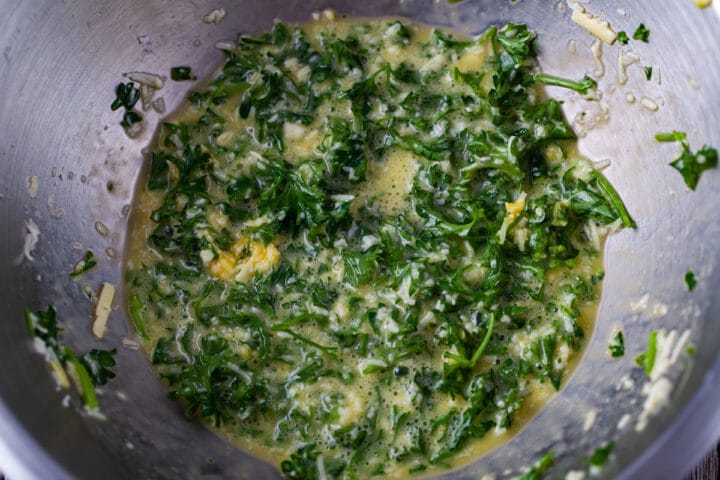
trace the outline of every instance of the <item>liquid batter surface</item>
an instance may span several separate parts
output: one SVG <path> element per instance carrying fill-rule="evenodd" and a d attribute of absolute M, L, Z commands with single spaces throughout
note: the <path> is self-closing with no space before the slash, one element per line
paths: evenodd
<path fill-rule="evenodd" d="M 152 155 L 147 182 L 138 197 L 127 273 L 132 313 L 146 328 L 145 348 L 171 395 L 239 445 L 277 464 L 285 475 L 295 478 L 399 478 L 462 465 L 506 441 L 562 386 L 592 329 L 602 276 L 601 250 L 606 233 L 620 225 L 624 210 L 610 184 L 574 151 L 574 137 L 556 101 L 546 98 L 534 81 L 533 33 L 521 24 L 491 29 L 478 39 L 462 39 L 440 31 L 392 19 L 367 21 L 323 20 L 300 26 L 277 24 L 270 33 L 242 38 L 221 69 L 202 91 L 190 93 L 187 105 L 167 120 Z"/>

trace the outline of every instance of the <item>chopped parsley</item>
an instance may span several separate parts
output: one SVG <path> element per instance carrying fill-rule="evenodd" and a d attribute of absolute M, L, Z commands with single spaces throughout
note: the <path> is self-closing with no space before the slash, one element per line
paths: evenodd
<path fill-rule="evenodd" d="M 191 66 L 177 66 L 171 68 L 171 79 L 174 81 L 191 81 L 196 80 L 196 76 L 192 74 Z"/>
<path fill-rule="evenodd" d="M 554 464 L 554 458 L 555 454 L 553 451 L 549 451 L 530 468 L 524 475 L 514 478 L 514 480 L 542 480 L 545 472 L 551 468 Z"/>
<path fill-rule="evenodd" d="M 612 441 L 607 443 L 601 447 L 595 449 L 591 457 L 587 459 L 584 459 L 584 461 L 587 465 L 598 468 L 602 468 L 606 465 L 607 461 L 613 450 L 615 446 L 615 442 Z"/>
<path fill-rule="evenodd" d="M 62 342 L 59 338 L 62 329 L 56 318 L 56 310 L 50 305 L 47 310 L 32 312 L 26 308 L 25 317 L 29 336 L 39 343 L 48 362 L 52 366 L 59 384 L 65 387 L 69 386 L 68 379 L 72 379 L 87 408 L 93 410 L 98 408 L 99 404 L 95 390 L 96 386 L 103 385 L 116 375 L 110 370 L 115 364 L 114 356 L 117 350 L 102 350 L 94 349 L 78 358 L 72 348 Z"/>
<path fill-rule="evenodd" d="M 687 136 L 685 132 L 674 131 L 670 133 L 659 133 L 655 135 L 656 141 L 661 142 L 683 142 L 686 140 Z"/>
<path fill-rule="evenodd" d="M 686 184 L 691 190 L 695 189 L 703 172 L 707 170 L 716 168 L 718 164 L 718 153 L 715 148 L 704 146 L 696 152 L 692 152 L 687 144 L 683 142 L 681 156 L 669 164 L 678 171 L 682 176 Z"/>
<path fill-rule="evenodd" d="M 122 119 L 120 123 L 123 127 L 128 135 L 133 136 L 139 132 L 138 125 L 142 120 L 142 114 L 133 109 L 140 98 L 140 91 L 133 82 L 119 83 L 115 90 L 116 96 L 111 105 L 111 110 L 116 111 L 122 107 L 124 111 Z"/>
<path fill-rule="evenodd" d="M 634 32 L 632 37 L 633 39 L 642 41 L 647 43 L 649 40 L 650 30 L 641 22 Z"/>
<path fill-rule="evenodd" d="M 285 451 L 279 467 L 290 478 L 384 475 L 394 469 L 422 472 L 452 464 L 454 456 L 494 429 L 512 428 L 529 394 L 522 386 L 532 379 L 560 388 L 566 372 L 561 351 L 579 352 L 585 339 L 581 312 L 599 296 L 601 245 L 588 235 L 588 226 L 635 225 L 615 188 L 585 160 L 566 157 L 566 146 L 576 139 L 557 101 L 541 95 L 541 85 L 556 85 L 588 95 L 597 85 L 588 76 L 577 82 L 536 71 L 534 33 L 521 23 L 492 28 L 475 40 L 457 39 L 436 29 L 421 42 L 416 26 L 399 22 L 374 22 L 310 31 L 278 22 L 269 33 L 244 37 L 206 88 L 188 94 L 188 112 L 164 123 L 148 166 L 148 194 L 158 206 L 147 219 L 149 235 L 136 245 L 138 259 L 128 271 L 130 314 L 138 334 L 152 351 L 152 363 L 186 411 L 226 430 Z M 549 453 L 529 473 L 535 479 L 553 463 Z M 529 338 L 525 348 L 512 345 L 515 335 Z"/>
<path fill-rule="evenodd" d="M 88 250 L 80 260 L 74 265 L 73 269 L 69 275 L 69 277 L 73 278 L 83 274 L 92 268 L 97 265 L 93 251 Z"/>
<path fill-rule="evenodd" d="M 702 174 L 707 170 L 716 168 L 718 164 L 718 153 L 716 149 L 706 145 L 696 152 L 692 152 L 686 139 L 686 134 L 683 132 L 674 131 L 671 133 L 664 133 L 656 134 L 655 139 L 660 142 L 680 142 L 682 149 L 680 156 L 669 164 L 681 174 L 686 184 L 691 190 L 695 190 Z"/>
<path fill-rule="evenodd" d="M 644 66 L 643 68 L 645 75 L 647 81 L 650 81 L 652 77 L 653 67 L 651 66 Z"/>
<path fill-rule="evenodd" d="M 628 44 L 629 40 L 627 33 L 624 31 L 619 31 L 617 35 L 617 40 L 622 44 Z"/>
<path fill-rule="evenodd" d="M 111 105 L 111 110 L 114 111 L 122 107 L 128 110 L 132 109 L 140 98 L 140 94 L 139 89 L 136 88 L 133 82 L 126 83 L 122 83 L 118 84 L 115 90 L 116 96 Z"/>
<path fill-rule="evenodd" d="M 654 367 L 657 350 L 657 331 L 652 331 L 649 335 L 647 350 L 638 356 L 635 360 L 636 364 L 644 369 L 646 376 L 650 377 Z"/>
<path fill-rule="evenodd" d="M 130 128 L 133 125 L 137 123 L 142 121 L 142 114 L 138 112 L 134 111 L 126 111 L 123 116 L 121 121 L 121 125 L 126 128 Z"/>
<path fill-rule="evenodd" d="M 697 280 L 695 274 L 692 270 L 688 270 L 685 275 L 685 282 L 689 291 L 693 291 L 697 285 Z"/>
<path fill-rule="evenodd" d="M 609 345 L 609 349 L 612 357 L 616 358 L 624 356 L 625 351 L 624 336 L 622 332 L 618 331 Z"/>
<path fill-rule="evenodd" d="M 597 82 L 593 79 L 585 75 L 581 81 L 575 81 L 542 73 L 535 76 L 535 81 L 542 84 L 561 87 L 570 89 L 582 94 L 587 95 L 596 88 Z"/>

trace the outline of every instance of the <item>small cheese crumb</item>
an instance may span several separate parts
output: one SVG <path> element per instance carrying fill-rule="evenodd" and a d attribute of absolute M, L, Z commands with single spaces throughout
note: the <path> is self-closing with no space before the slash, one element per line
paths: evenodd
<path fill-rule="evenodd" d="M 583 471 L 577 470 L 573 470 L 566 473 L 565 480 L 584 480 L 586 477 L 586 473 Z"/>
<path fill-rule="evenodd" d="M 39 186 L 38 177 L 36 176 L 30 176 L 28 179 L 28 192 L 31 198 L 36 198 L 38 191 Z"/>
<path fill-rule="evenodd" d="M 122 339 L 121 343 L 123 347 L 132 350 L 138 350 L 140 345 L 137 341 L 126 337 Z"/>
<path fill-rule="evenodd" d="M 620 50 L 618 56 L 617 81 L 619 85 L 625 85 L 628 79 L 627 74 L 627 67 L 635 63 L 639 63 L 641 59 L 637 55 L 630 51 L 626 52 Z"/>
<path fill-rule="evenodd" d="M 140 85 L 140 96 L 142 108 L 143 111 L 147 111 L 150 109 L 152 100 L 155 93 L 155 89 L 147 85 Z"/>
<path fill-rule="evenodd" d="M 618 423 L 617 428 L 619 430 L 624 430 L 629 424 L 631 420 L 631 415 L 626 413 L 621 418 Z"/>
<path fill-rule="evenodd" d="M 659 105 L 653 100 L 647 97 L 643 97 L 640 102 L 640 105 L 646 109 L 653 112 L 657 111 L 659 109 Z"/>
<path fill-rule="evenodd" d="M 692 76 L 688 75 L 686 78 L 689 86 L 693 89 L 695 90 L 699 90 L 700 89 L 700 85 L 696 79 Z"/>
<path fill-rule="evenodd" d="M 230 41 L 219 41 L 215 43 L 215 48 L 221 50 L 226 50 L 231 51 L 235 49 L 236 48 L 236 44 Z"/>
<path fill-rule="evenodd" d="M 27 260 L 31 261 L 35 260 L 32 254 L 36 247 L 39 240 L 40 230 L 31 218 L 30 218 L 25 221 L 26 233 L 25 240 L 23 248 L 23 255 Z"/>
<path fill-rule="evenodd" d="M 567 49 L 569 53 L 574 54 L 575 54 L 577 49 L 576 47 L 576 43 L 574 39 L 570 39 L 567 45 Z"/>
<path fill-rule="evenodd" d="M 350 390 L 345 397 L 344 401 L 339 410 L 338 424 L 345 426 L 357 421 L 362 417 L 365 407 L 363 399 L 354 392 Z"/>
<path fill-rule="evenodd" d="M 158 113 L 162 114 L 166 112 L 166 107 L 165 102 L 163 97 L 161 97 L 151 102 L 154 110 Z"/>
<path fill-rule="evenodd" d="M 106 330 L 106 326 L 109 314 L 110 314 L 115 293 L 115 288 L 112 284 L 105 282 L 102 285 L 99 291 L 98 298 L 94 311 L 95 317 L 92 327 L 93 334 L 99 339 L 103 338 Z"/>
<path fill-rule="evenodd" d="M 604 74 L 605 70 L 604 65 L 602 59 L 602 42 L 598 39 L 592 44 L 591 49 L 595 63 L 595 68 L 593 72 L 596 78 L 601 78 Z"/>
<path fill-rule="evenodd" d="M 673 385 L 666 375 L 676 363 L 684 351 L 690 337 L 690 330 L 685 330 L 681 335 L 675 330 L 668 332 L 662 328 L 657 335 L 657 350 L 654 365 L 649 380 L 643 387 L 642 393 L 646 396 L 642 411 L 634 429 L 639 432 L 645 429 L 651 416 L 657 413 L 669 402 Z"/>
<path fill-rule="evenodd" d="M 638 432 L 643 431 L 647 425 L 650 417 L 659 411 L 669 402 L 669 398 L 672 391 L 672 383 L 667 378 L 663 377 L 657 381 L 652 383 L 647 383 L 643 391 L 646 395 L 646 399 L 643 405 L 643 410 L 634 429 Z"/>
<path fill-rule="evenodd" d="M 595 410 L 590 410 L 585 414 L 583 426 L 583 431 L 586 432 L 590 430 L 594 424 L 597 418 L 597 411 Z"/>
<path fill-rule="evenodd" d="M 226 14 L 226 10 L 223 8 L 219 8 L 213 10 L 205 15 L 203 18 L 203 22 L 207 24 L 213 24 L 217 25 L 222 21 Z"/>
<path fill-rule="evenodd" d="M 647 293 L 638 299 L 630 302 L 630 313 L 638 313 L 642 312 L 646 310 L 648 306 L 650 297 Z"/>
<path fill-rule="evenodd" d="M 617 34 L 612 28 L 609 22 L 586 11 L 584 7 L 578 3 L 573 3 L 570 5 L 573 10 L 571 18 L 574 22 L 582 27 L 590 33 L 611 46 L 617 39 Z"/>
<path fill-rule="evenodd" d="M 523 191 L 519 197 L 513 202 L 505 203 L 506 214 L 501 227 L 497 234 L 501 245 L 505 242 L 506 236 L 509 229 L 518 217 L 524 211 L 526 203 L 526 198 L 527 194 Z"/>
<path fill-rule="evenodd" d="M 164 87 L 164 81 L 162 77 L 156 74 L 149 73 L 145 72 L 129 72 L 122 75 L 133 81 L 152 88 L 158 90 Z"/>
<path fill-rule="evenodd" d="M 712 0 L 694 0 L 695 5 L 699 8 L 706 8 L 712 5 Z"/>

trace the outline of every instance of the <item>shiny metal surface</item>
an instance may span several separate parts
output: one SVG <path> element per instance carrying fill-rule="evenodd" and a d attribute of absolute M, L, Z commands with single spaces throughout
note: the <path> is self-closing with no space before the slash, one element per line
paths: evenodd
<path fill-rule="evenodd" d="M 95 291 L 103 280 L 122 285 L 122 260 L 128 222 L 127 213 L 158 116 L 151 113 L 142 137 L 130 141 L 119 126 L 120 114 L 108 109 L 123 72 L 138 70 L 167 74 L 172 66 L 189 63 L 199 76 L 208 75 L 222 58 L 214 42 L 269 28 L 275 16 L 287 21 L 307 20 L 311 12 L 327 7 L 358 16 L 398 15 L 474 33 L 495 22 L 526 22 L 540 33 L 540 64 L 549 72 L 578 77 L 594 69 L 590 48 L 593 39 L 569 20 L 569 10 L 556 1 L 472 1 L 452 6 L 440 1 L 200 1 L 0 1 L 0 226 L 0 304 L 4 309 L 0 341 L 0 465 L 13 480 L 29 478 L 272 478 L 277 470 L 231 446 L 194 421 L 186 421 L 178 404 L 169 400 L 141 353 L 121 347 L 122 339 L 131 335 L 120 290 L 105 339 L 98 343 L 90 333 L 92 303 L 84 296 L 86 286 Z M 622 232 L 608 240 L 605 290 L 597 327 L 586 354 L 568 386 L 512 442 L 449 478 L 476 478 L 492 470 L 506 477 L 551 449 L 557 453 L 557 473 L 580 466 L 579 459 L 607 440 L 617 440 L 616 454 L 605 473 L 622 478 L 679 478 L 720 435 L 720 326 L 720 303 L 714 289 L 720 282 L 720 220 L 720 170 L 705 173 L 696 192 L 690 192 L 668 163 L 676 156 L 676 147 L 652 140 L 656 131 L 685 130 L 695 149 L 705 143 L 720 147 L 720 22 L 717 9 L 696 10 L 692 1 L 658 0 L 651 5 L 612 0 L 591 2 L 589 9 L 610 19 L 617 29 L 632 32 L 640 21 L 652 29 L 650 43 L 631 42 L 630 48 L 661 73 L 661 83 L 647 82 L 639 65 L 629 67 L 629 84 L 613 88 L 618 47 L 604 47 L 605 78 L 600 82 L 611 117 L 580 141 L 580 150 L 592 160 L 612 159 L 607 173 L 622 195 L 638 224 L 637 230 Z M 66 340 L 81 352 L 98 346 L 118 348 L 118 376 L 99 397 L 107 421 L 97 421 L 60 404 L 66 392 L 57 391 L 42 357 L 32 351 L 22 318 L 24 308 L 42 309 L 53 303 L 66 329 Z M 638 388 L 628 391 L 617 388 L 618 380 L 627 374 L 639 387 L 644 374 L 632 365 L 634 357 L 645 349 L 648 331 L 660 328 L 690 330 L 697 352 L 685 369 L 678 369 L 671 404 L 642 432 L 634 432 L 634 420 L 643 401 Z M 95 250 L 100 266 L 73 282 L 66 276 L 86 248 Z M 42 231 L 33 261 L 21 260 L 26 220 L 31 218 Z M 606 353 L 611 330 L 621 324 L 625 330 L 627 346 L 625 358 L 611 362 Z M 190 84 L 169 82 L 161 92 L 170 111 L 179 105 Z M 593 106 L 565 92 L 550 92 L 565 97 L 568 117 Z M 204 25 L 202 16 L 221 5 L 229 12 L 220 25 Z M 668 308 L 632 312 L 629 305 L 646 295 L 651 307 L 661 304 Z M 699 286 L 689 294 L 682 278 L 690 267 L 698 274 Z M 587 433 L 582 428 L 586 410 L 598 411 L 598 419 Z M 662 104 L 656 113 L 638 105 L 643 96 Z M 39 188 L 36 199 L 27 191 L 29 177 L 38 176 Z M 629 428 L 619 432 L 616 426 L 626 412 L 634 416 Z M 639 100 L 628 104 L 628 92 Z"/>

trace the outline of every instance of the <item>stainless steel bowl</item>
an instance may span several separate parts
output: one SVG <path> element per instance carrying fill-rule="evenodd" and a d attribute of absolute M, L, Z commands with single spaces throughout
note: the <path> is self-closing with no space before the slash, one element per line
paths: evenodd
<path fill-rule="evenodd" d="M 5 309 L 0 345 L 0 467 L 12 478 L 270 478 L 278 475 L 276 469 L 232 447 L 197 422 L 186 420 L 178 404 L 169 400 L 141 353 L 121 347 L 122 339 L 131 335 L 121 294 L 117 298 L 105 339 L 99 343 L 90 336 L 91 304 L 83 293 L 86 287 L 95 290 L 103 280 L 122 286 L 122 254 L 127 239 L 128 211 L 158 117 L 150 113 L 144 134 L 133 141 L 123 134 L 118 113 L 109 110 L 114 88 L 126 71 L 140 70 L 167 74 L 171 66 L 189 63 L 201 77 L 211 72 L 222 56 L 213 46 L 217 40 L 233 40 L 238 32 L 255 32 L 268 28 L 276 16 L 287 21 L 307 21 L 311 12 L 330 7 L 342 13 L 365 16 L 396 15 L 474 33 L 495 22 L 526 22 L 540 33 L 540 62 L 546 71 L 577 77 L 594 69 L 590 49 L 593 38 L 569 20 L 569 11 L 560 0 L 508 1 L 481 0 L 452 5 L 440 0 L 290 1 L 164 1 L 40 0 L 21 2 L 0 0 L 0 226 L 0 303 Z M 557 472 L 569 470 L 604 441 L 617 439 L 615 454 L 604 474 L 621 478 L 679 478 L 720 435 L 719 301 L 714 289 L 720 282 L 720 220 L 720 171 L 705 173 L 696 192 L 691 192 L 668 164 L 676 154 L 675 147 L 652 140 L 656 131 L 685 130 L 696 149 L 704 143 L 720 146 L 720 9 L 697 9 L 691 0 L 657 0 L 651 4 L 594 0 L 587 8 L 612 20 L 614 27 L 631 32 L 642 21 L 652 30 L 650 43 L 632 42 L 632 49 L 661 74 L 662 84 L 646 81 L 639 64 L 629 67 L 629 84 L 614 89 L 618 47 L 605 47 L 603 88 L 611 117 L 580 141 L 580 150 L 593 160 L 612 159 L 607 174 L 623 196 L 639 227 L 613 236 L 607 244 L 606 283 L 598 323 L 584 359 L 568 385 L 514 440 L 449 478 L 476 478 L 490 470 L 506 476 L 551 449 L 558 453 Z M 118 376 L 100 396 L 106 421 L 98 421 L 61 406 L 65 392 L 57 391 L 42 357 L 33 352 L 24 327 L 23 308 L 43 308 L 54 303 L 66 330 L 66 340 L 79 351 L 101 346 L 118 348 Z M 615 387 L 623 375 L 642 385 L 643 373 L 633 365 L 633 357 L 645 349 L 649 329 L 691 329 L 696 354 L 673 372 L 675 384 L 669 405 L 640 433 L 632 428 L 643 399 L 639 387 L 628 391 Z M 99 267 L 74 282 L 66 277 L 74 262 L 89 247 L 99 256 Z M 628 352 L 622 360 L 610 361 L 605 351 L 612 327 L 624 326 Z M 27 219 L 32 219 L 41 231 L 33 261 L 21 260 Z M 189 85 L 169 82 L 161 92 L 170 111 L 179 105 Z M 203 24 L 202 16 L 220 5 L 229 13 L 219 26 Z M 565 97 L 569 119 L 589 105 L 565 92 L 552 92 Z M 682 279 L 690 267 L 698 274 L 698 288 L 689 294 Z M 633 312 L 628 306 L 644 296 L 661 308 Z M 583 430 L 585 411 L 596 410 L 599 416 L 589 432 Z M 645 96 L 661 104 L 657 113 L 642 108 L 638 101 Z M 634 416 L 630 426 L 620 431 L 616 426 L 626 412 Z M 37 197 L 29 195 L 28 178 L 38 176 Z M 630 92 L 639 100 L 631 105 L 625 97 Z"/>

